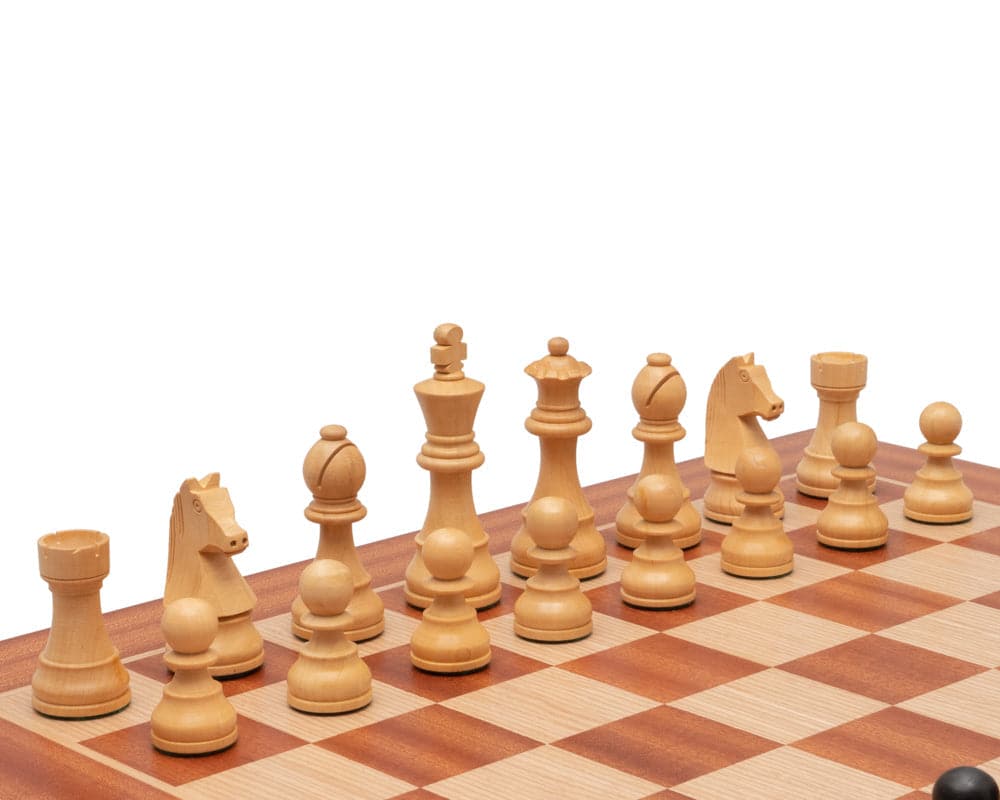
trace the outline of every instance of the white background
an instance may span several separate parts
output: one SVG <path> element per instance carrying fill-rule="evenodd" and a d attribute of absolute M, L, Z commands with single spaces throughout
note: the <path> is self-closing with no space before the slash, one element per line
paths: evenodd
<path fill-rule="evenodd" d="M 788 410 L 764 429 L 775 436 L 813 426 L 818 402 L 809 383 L 809 354 L 837 348 L 870 356 L 869 382 L 858 411 L 884 441 L 918 445 L 917 417 L 926 403 L 947 398 L 963 410 L 965 457 L 999 465 L 995 271 L 1000 260 L 1000 13 L 995 3 L 907 2 L 505 2 L 500 3 L 7 3 L 0 7 L 0 352 L 3 367 L 0 397 L 0 637 L 48 626 L 50 597 L 37 572 L 36 539 L 47 531 L 92 526 L 111 535 L 112 569 L 102 594 L 105 610 L 162 596 L 171 498 L 184 478 L 220 471 L 252 544 L 236 563 L 247 574 L 312 556 L 318 532 L 301 514 L 309 499 L 300 464 L 323 424 L 343 423 L 368 462 L 359 543 L 418 529 L 426 509 L 427 474 L 414 463 L 425 429 L 411 386 L 432 374 L 427 355 L 435 325 L 450 320 L 466 328 L 467 373 L 488 385 L 475 430 L 488 461 L 473 477 L 479 511 L 526 501 L 537 477 L 537 440 L 522 428 L 536 389 L 522 370 L 558 334 L 594 369 L 581 391 L 595 428 L 579 443 L 579 473 L 586 484 L 637 471 L 641 453 L 628 391 L 648 352 L 667 350 L 689 385 L 681 460 L 702 453 L 706 391 L 716 370 L 734 354 L 755 351 Z"/>

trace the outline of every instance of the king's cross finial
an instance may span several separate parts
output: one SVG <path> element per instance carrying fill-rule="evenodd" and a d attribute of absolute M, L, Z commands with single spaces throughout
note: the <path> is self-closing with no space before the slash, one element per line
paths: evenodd
<path fill-rule="evenodd" d="M 461 327 L 452 323 L 445 323 L 438 326 L 434 332 L 435 345 L 430 348 L 430 359 L 435 368 L 435 377 L 444 378 L 459 378 L 463 377 L 462 369 L 464 360 L 467 356 L 467 345 L 462 341 L 463 331 Z"/>

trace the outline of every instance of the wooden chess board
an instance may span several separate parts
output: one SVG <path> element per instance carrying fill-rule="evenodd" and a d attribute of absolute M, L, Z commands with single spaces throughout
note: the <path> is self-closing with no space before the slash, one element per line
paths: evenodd
<path fill-rule="evenodd" d="M 839 552 L 816 544 L 814 522 L 824 503 L 797 494 L 791 476 L 809 433 L 799 433 L 773 442 L 783 459 L 787 528 L 796 548 L 794 573 L 778 579 L 748 580 L 728 576 L 719 569 L 719 548 L 727 528 L 706 522 L 703 543 L 685 553 L 698 578 L 697 601 L 681 611 L 644 611 L 622 605 L 617 580 L 631 552 L 614 544 L 614 515 L 632 478 L 615 480 L 586 490 L 609 545 L 609 570 L 583 585 L 595 609 L 593 636 L 567 645 L 520 641 L 512 632 L 512 609 L 524 583 L 507 569 L 509 541 L 520 523 L 519 507 L 482 515 L 504 583 L 501 604 L 480 614 L 493 640 L 493 661 L 485 671 L 462 676 L 431 676 L 411 668 L 407 643 L 420 615 L 404 603 L 401 579 L 412 549 L 412 534 L 361 547 L 361 556 L 386 604 L 386 632 L 360 648 L 374 676 L 374 701 L 359 713 L 329 717 L 303 715 L 286 707 L 284 678 L 299 645 L 289 632 L 289 611 L 302 563 L 250 577 L 259 598 L 256 620 L 266 642 L 266 664 L 258 673 L 223 684 L 240 717 L 240 741 L 226 752 L 182 759 L 158 753 L 150 745 L 149 716 L 168 677 L 162 659 L 159 601 L 107 614 L 108 630 L 131 672 L 133 703 L 120 714 L 78 723 L 48 719 L 31 710 L 29 680 L 46 631 L 0 643 L 0 797 L 20 797 L 339 798 L 394 798 L 412 800 L 494 798 L 695 798 L 699 800 L 835 798 L 927 798 L 936 775 L 953 766 L 970 763 L 1000 774 L 1000 470 L 959 462 L 977 501 L 973 521 L 945 527 L 904 520 L 901 495 L 921 459 L 913 450 L 883 444 L 876 459 L 879 499 L 892 527 L 887 547 L 869 552 Z M 698 499 L 708 483 L 703 464 L 696 461 L 680 465 L 682 479 Z"/>

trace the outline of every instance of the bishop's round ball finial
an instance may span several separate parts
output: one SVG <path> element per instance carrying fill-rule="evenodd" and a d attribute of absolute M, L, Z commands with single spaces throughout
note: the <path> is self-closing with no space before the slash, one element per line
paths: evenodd
<path fill-rule="evenodd" d="M 556 550 L 568 547 L 578 528 L 579 521 L 576 509 L 570 501 L 562 497 L 549 496 L 536 499 L 525 511 L 525 527 L 534 542 L 543 549 Z"/>
<path fill-rule="evenodd" d="M 952 444 L 958 436 L 962 426 L 961 414 L 955 406 L 946 402 L 941 401 L 932 403 L 926 407 L 920 415 L 919 424 L 921 432 L 928 442 L 935 445 L 945 445 Z"/>
<path fill-rule="evenodd" d="M 320 438 L 307 453 L 303 466 L 303 476 L 308 487 L 315 497 L 331 502 L 350 500 L 356 496 L 364 482 L 366 474 L 366 466 L 360 451 L 347 437 L 347 429 L 340 425 L 327 425 L 320 430 Z"/>
<path fill-rule="evenodd" d="M 932 800 L 1000 800 L 1000 789 L 994 779 L 986 772 L 975 767 L 967 766 L 961 766 L 949 770 L 943 773 L 934 784 L 932 792 Z"/>
<path fill-rule="evenodd" d="M 219 625 L 217 614 L 209 602 L 200 598 L 189 597 L 176 600 L 166 606 L 161 622 L 161 626 L 168 648 L 180 654 L 196 654 L 205 652 L 210 648 L 217 634 Z"/>
<path fill-rule="evenodd" d="M 468 535 L 456 528 L 439 528 L 430 533 L 425 540 L 422 547 L 422 553 L 425 564 L 431 575 L 438 580 L 455 580 L 463 577 L 471 567 L 474 557 L 474 548 Z"/>
<path fill-rule="evenodd" d="M 836 428 L 831 439 L 831 451 L 838 464 L 848 468 L 863 468 L 867 466 L 875 455 L 878 445 L 875 433 L 869 426 L 859 422 L 846 422 Z"/>
<path fill-rule="evenodd" d="M 647 364 L 639 371 L 632 385 L 632 403 L 642 419 L 657 421 L 676 421 L 686 402 L 686 385 L 676 368 L 672 364 L 671 355 L 658 352 L 647 355 Z"/>
<path fill-rule="evenodd" d="M 668 523 L 676 517 L 683 503 L 683 495 L 674 484 L 664 474 L 652 474 L 640 479 L 633 493 L 633 501 L 642 519 L 655 523 Z"/>
<path fill-rule="evenodd" d="M 761 447 L 754 447 L 746 450 L 739 456 L 735 468 L 735 476 L 745 492 L 753 494 L 764 494 L 772 492 L 780 479 L 781 475 L 781 463 L 775 451 L 769 448 Z"/>
<path fill-rule="evenodd" d="M 353 579 L 350 569 L 342 562 L 332 559 L 317 559 L 306 567 L 300 576 L 299 585 L 300 594 L 304 603 L 312 614 L 325 617 L 335 616 L 345 612 L 353 594 Z"/>

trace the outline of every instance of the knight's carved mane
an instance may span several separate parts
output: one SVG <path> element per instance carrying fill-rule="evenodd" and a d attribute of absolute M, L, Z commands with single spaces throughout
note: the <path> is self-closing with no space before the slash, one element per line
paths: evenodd
<path fill-rule="evenodd" d="M 737 380 L 737 369 L 754 365 L 754 354 L 750 353 L 744 356 L 734 356 L 718 372 L 710 388 L 706 416 L 706 441 L 704 461 L 709 470 L 731 474 L 735 467 L 734 449 L 738 453 L 743 434 L 743 426 L 747 424 L 760 426 L 755 417 L 745 422 L 733 413 L 729 405 L 727 393 L 727 384 L 729 380 Z"/>
<path fill-rule="evenodd" d="M 190 568 L 190 561 L 197 558 L 197 553 L 190 546 L 186 546 L 182 495 L 183 488 L 174 497 L 169 526 L 169 550 L 165 593 L 169 593 L 172 597 L 165 597 L 165 603 L 184 596 L 197 596 L 197 586 L 200 570 Z M 186 560 L 189 564 L 181 564 Z"/>

